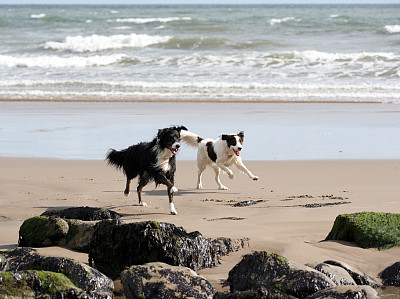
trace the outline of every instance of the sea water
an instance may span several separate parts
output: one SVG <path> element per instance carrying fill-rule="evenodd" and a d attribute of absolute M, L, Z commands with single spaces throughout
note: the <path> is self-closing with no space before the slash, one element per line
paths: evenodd
<path fill-rule="evenodd" d="M 238 6 L 202 5 L 94 6 L 74 5 L 0 6 L 0 99 L 26 100 L 107 101 L 172 101 L 299 102 L 361 102 L 400 103 L 400 4 L 388 5 L 260 5 Z"/>

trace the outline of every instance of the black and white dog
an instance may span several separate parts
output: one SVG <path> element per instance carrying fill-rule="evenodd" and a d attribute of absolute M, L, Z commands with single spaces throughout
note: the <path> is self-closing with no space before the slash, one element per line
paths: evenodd
<path fill-rule="evenodd" d="M 130 184 L 132 179 L 139 176 L 137 190 L 139 205 L 146 206 L 148 205 L 142 201 L 141 194 L 142 188 L 151 181 L 155 181 L 156 185 L 163 184 L 167 186 L 170 210 L 170 214 L 177 215 L 174 205 L 173 198 L 173 194 L 179 190 L 174 186 L 174 177 L 176 169 L 176 155 L 180 147 L 181 130 L 188 130 L 183 126 L 174 126 L 168 128 L 160 129 L 156 137 L 150 142 L 142 142 L 131 146 L 123 150 L 119 151 L 114 149 L 110 149 L 106 157 L 107 162 L 111 165 L 123 170 L 126 177 L 126 187 L 124 193 L 127 197 L 130 192 Z"/>
<path fill-rule="evenodd" d="M 197 157 L 198 178 L 197 183 L 197 189 L 203 189 L 201 177 L 203 172 L 207 166 L 211 166 L 215 172 L 215 179 L 220 190 L 225 190 L 229 189 L 220 182 L 220 169 L 224 170 L 229 176 L 230 180 L 234 178 L 233 172 L 228 167 L 235 164 L 239 170 L 247 174 L 252 180 L 256 181 L 260 178 L 252 174 L 243 163 L 241 158 L 240 153 L 243 148 L 244 132 L 242 131 L 237 134 L 222 134 L 217 140 L 207 139 L 203 139 L 196 134 L 186 131 L 181 132 L 181 138 L 188 144 L 198 148 Z"/>

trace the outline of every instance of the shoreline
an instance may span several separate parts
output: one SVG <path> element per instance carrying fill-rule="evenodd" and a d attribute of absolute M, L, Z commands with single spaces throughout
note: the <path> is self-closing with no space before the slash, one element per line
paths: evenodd
<path fill-rule="evenodd" d="M 68 159 L 102 159 L 109 148 L 122 149 L 139 142 L 152 140 L 158 129 L 172 125 L 184 125 L 191 131 L 205 138 L 217 139 L 221 133 L 230 133 L 245 132 L 243 160 L 279 160 L 400 159 L 400 110 L 398 104 L 302 103 L 241 103 L 135 102 L 2 102 L 2 108 L 0 112 L 0 139 L 3 145 L 0 151 L 0 156 L 27 157 L 46 157 Z M 177 159 L 190 160 L 196 158 L 195 150 L 183 147 Z"/>
<path fill-rule="evenodd" d="M 129 98 L 125 99 L 121 98 L 78 98 L 74 97 L 74 99 L 64 98 L 56 98 L 58 99 L 50 98 L 49 99 L 43 98 L 0 98 L 0 102 L 34 102 L 38 103 L 43 102 L 66 103 L 185 103 L 189 104 L 202 103 L 224 103 L 247 104 L 321 104 L 381 104 L 385 105 L 387 104 L 396 105 L 400 104 L 400 102 L 396 101 L 360 100 L 361 101 L 351 100 L 284 100 L 250 99 L 233 99 L 210 98 L 208 99 L 190 98 Z"/>
<path fill-rule="evenodd" d="M 83 206 L 104 207 L 121 213 L 125 222 L 152 220 L 171 223 L 181 226 L 189 232 L 197 230 L 207 238 L 225 237 L 236 238 L 250 237 L 250 247 L 222 258 L 222 263 L 216 267 L 198 271 L 219 290 L 224 290 L 222 283 L 228 273 L 244 254 L 259 250 L 264 250 L 277 253 L 295 262 L 312 265 L 331 259 L 343 261 L 376 278 L 380 271 L 398 261 L 400 248 L 392 248 L 387 250 L 363 249 L 347 242 L 323 241 L 329 232 L 337 215 L 367 211 L 400 213 L 400 204 L 397 197 L 400 192 L 398 181 L 400 174 L 400 160 L 306 161 L 244 161 L 247 167 L 260 178 L 260 182 L 253 182 L 233 168 L 235 179 L 231 181 L 225 174 L 221 179 L 230 189 L 226 191 L 217 190 L 210 168 L 204 174 L 204 190 L 195 190 L 196 174 L 195 161 L 177 161 L 176 185 L 179 190 L 175 197 L 175 205 L 178 212 L 176 216 L 168 215 L 168 201 L 165 188 L 150 184 L 143 190 L 143 198 L 149 207 L 137 206 L 135 191 L 127 198 L 123 197 L 124 175 L 100 160 L 68 160 L 0 157 L 0 163 L 5 171 L 0 174 L 0 180 L 3 187 L 0 193 L 0 251 L 16 247 L 19 227 L 25 219 L 36 216 L 49 209 Z M 43 254 L 69 257 L 87 263 L 87 255 L 57 247 L 38 249 Z M 257 205 L 246 207 L 232 207 L 232 202 L 251 200 L 265 200 Z M 327 203 L 334 201 L 345 201 L 350 203 L 340 205 L 305 208 L 306 203 Z M 329 199 L 330 194 L 338 199 Z"/>

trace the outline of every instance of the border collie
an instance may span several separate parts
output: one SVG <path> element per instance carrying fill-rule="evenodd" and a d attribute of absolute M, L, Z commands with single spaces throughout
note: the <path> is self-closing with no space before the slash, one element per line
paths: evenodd
<path fill-rule="evenodd" d="M 168 128 L 159 129 L 157 136 L 150 142 L 142 142 L 131 146 L 120 151 L 114 149 L 110 149 L 106 157 L 106 161 L 111 165 L 123 170 L 126 177 L 126 187 L 124 193 L 127 197 L 130 192 L 130 186 L 131 180 L 139 176 L 138 181 L 137 194 L 140 206 L 148 206 L 142 199 L 141 194 L 143 187 L 153 180 L 156 185 L 163 184 L 167 186 L 170 210 L 170 214 L 177 215 L 174 205 L 173 194 L 179 190 L 174 186 L 174 176 L 176 169 L 176 155 L 180 147 L 181 130 L 188 130 L 183 126 L 173 126 Z"/>
<path fill-rule="evenodd" d="M 242 131 L 237 134 L 222 134 L 217 140 L 207 139 L 203 139 L 194 133 L 186 131 L 182 131 L 181 136 L 182 140 L 186 142 L 187 144 L 198 148 L 197 157 L 198 178 L 197 183 L 197 189 L 203 189 L 201 178 L 203 172 L 207 166 L 211 166 L 215 172 L 215 179 L 220 190 L 227 190 L 229 189 L 220 182 L 220 169 L 224 170 L 229 176 L 230 180 L 234 178 L 233 172 L 228 167 L 235 164 L 239 170 L 247 174 L 253 181 L 258 181 L 259 177 L 252 174 L 243 163 L 240 154 L 243 148 L 244 132 Z"/>

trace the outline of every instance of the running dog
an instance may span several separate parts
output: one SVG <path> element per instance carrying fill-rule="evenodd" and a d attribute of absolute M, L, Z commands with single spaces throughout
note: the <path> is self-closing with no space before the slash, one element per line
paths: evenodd
<path fill-rule="evenodd" d="M 154 181 L 156 185 L 162 184 L 166 185 L 168 194 L 170 211 L 172 215 L 178 214 L 174 206 L 173 194 L 179 190 L 174 186 L 174 177 L 176 169 L 176 155 L 180 147 L 181 131 L 183 130 L 187 131 L 187 128 L 183 126 L 173 126 L 168 128 L 159 129 L 157 136 L 151 141 L 138 143 L 120 151 L 114 149 L 110 149 L 106 157 L 106 161 L 117 168 L 122 169 L 126 177 L 126 187 L 124 193 L 127 197 L 130 192 L 130 186 L 131 180 L 139 176 L 137 190 L 139 205 L 144 206 L 148 205 L 142 201 L 141 194 L 143 187 L 147 185 L 150 181 Z"/>
<path fill-rule="evenodd" d="M 193 133 L 186 130 L 181 132 L 181 136 L 182 140 L 192 147 L 198 147 L 197 158 L 198 177 L 197 184 L 197 189 L 203 189 L 201 177 L 203 172 L 207 166 L 211 166 L 215 172 L 215 179 L 219 189 L 223 190 L 227 190 L 229 189 L 220 182 L 220 171 L 221 169 L 227 173 L 230 179 L 234 178 L 233 172 L 228 167 L 235 164 L 239 170 L 247 174 L 253 181 L 258 181 L 259 177 L 252 174 L 243 163 L 240 154 L 243 148 L 244 132 L 242 131 L 237 134 L 222 134 L 217 140 L 208 139 L 204 139 Z"/>

